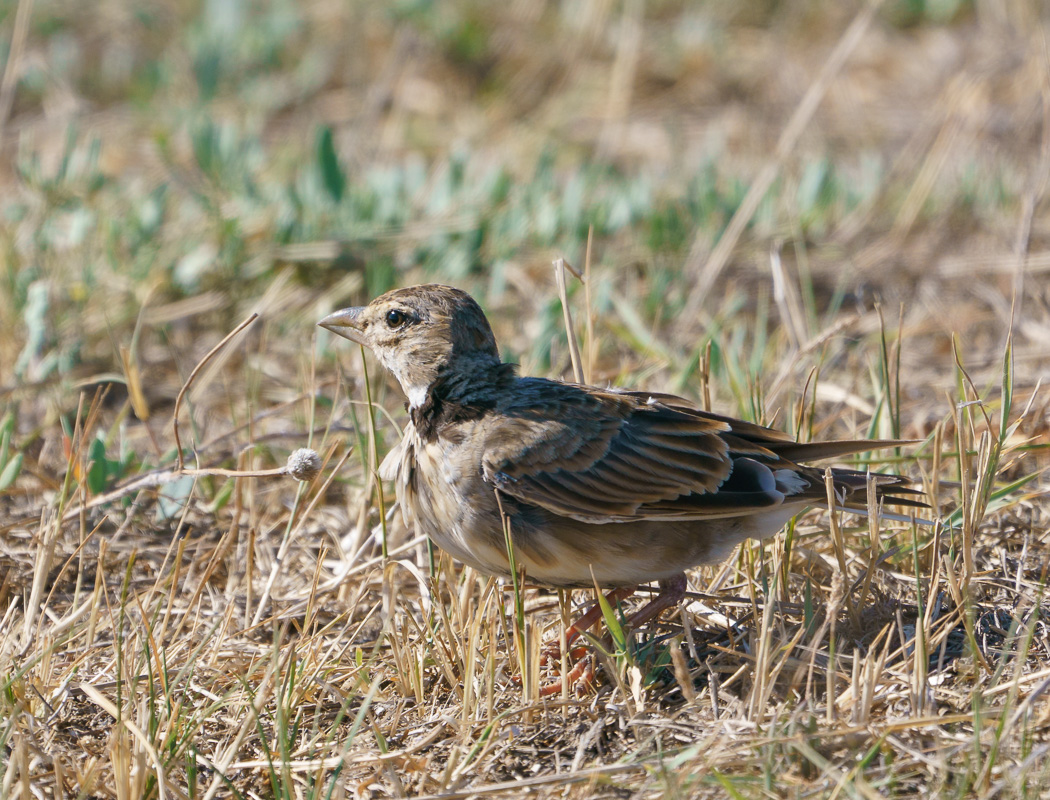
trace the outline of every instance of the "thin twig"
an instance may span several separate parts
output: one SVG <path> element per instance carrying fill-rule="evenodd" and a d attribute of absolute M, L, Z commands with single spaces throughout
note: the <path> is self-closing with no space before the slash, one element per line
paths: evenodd
<path fill-rule="evenodd" d="M 582 280 L 581 274 L 570 266 L 564 258 L 557 258 L 553 263 L 558 288 L 562 306 L 568 344 L 575 382 L 579 384 L 584 383 L 584 375 L 579 347 L 576 339 L 573 321 L 567 295 L 567 289 L 565 277 L 565 269 L 571 271 L 577 278 Z"/>
<path fill-rule="evenodd" d="M 585 363 L 584 382 L 589 384 L 593 377 L 597 350 L 594 331 L 594 317 L 591 293 L 591 277 L 592 249 L 594 228 L 593 224 L 588 227 L 588 233 L 585 258 L 584 275 L 583 279 L 585 296 L 585 326 L 587 358 Z"/>
<path fill-rule="evenodd" d="M 29 24 L 34 0 L 20 0 L 16 11 L 13 31 L 6 64 L 0 88 L 0 143 L 2 143 L 7 121 L 13 104 L 15 93 L 20 77 L 21 64 L 29 29 Z"/>
<path fill-rule="evenodd" d="M 173 434 L 175 439 L 177 454 L 177 469 L 181 472 L 184 468 L 184 458 L 181 443 L 178 420 L 182 399 L 199 373 L 206 364 L 212 358 L 230 341 L 239 333 L 251 324 L 259 317 L 258 313 L 254 312 L 210 350 L 194 368 L 177 395 L 173 412 Z"/>

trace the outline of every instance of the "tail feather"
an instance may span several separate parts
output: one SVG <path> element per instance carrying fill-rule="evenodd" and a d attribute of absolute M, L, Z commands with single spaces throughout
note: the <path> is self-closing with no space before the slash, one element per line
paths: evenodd
<path fill-rule="evenodd" d="M 876 500 L 881 504 L 920 509 L 931 507 L 921 499 L 926 493 L 913 487 L 908 478 L 880 473 L 870 473 L 875 482 Z M 838 506 L 854 510 L 867 508 L 867 490 L 869 473 L 852 469 L 832 468 L 831 474 Z M 806 498 L 816 505 L 827 505 L 824 471 L 814 467 L 805 467 L 803 474 L 809 486 L 797 496 Z"/>
<path fill-rule="evenodd" d="M 935 525 L 934 521 L 912 515 L 907 515 L 884 511 L 879 511 L 879 518 L 903 522 L 910 522 L 928 527 Z M 837 511 L 865 517 L 869 517 L 870 513 L 866 506 L 836 505 L 835 510 Z"/>
<path fill-rule="evenodd" d="M 918 440 L 840 440 L 824 442 L 785 442 L 765 443 L 766 447 L 780 457 L 797 462 L 802 462 L 832 458 L 876 450 L 913 444 Z"/>

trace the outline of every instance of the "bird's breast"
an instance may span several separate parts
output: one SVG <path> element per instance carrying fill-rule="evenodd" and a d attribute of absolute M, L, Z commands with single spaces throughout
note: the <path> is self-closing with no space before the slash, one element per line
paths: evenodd
<path fill-rule="evenodd" d="M 509 571 L 506 549 L 499 526 L 499 512 L 493 489 L 482 478 L 480 457 L 464 444 L 461 436 L 450 440 L 439 436 L 424 442 L 412 424 L 406 427 L 396 478 L 395 488 L 407 525 L 430 537 L 437 545 L 459 560 L 488 574 L 507 575 Z"/>

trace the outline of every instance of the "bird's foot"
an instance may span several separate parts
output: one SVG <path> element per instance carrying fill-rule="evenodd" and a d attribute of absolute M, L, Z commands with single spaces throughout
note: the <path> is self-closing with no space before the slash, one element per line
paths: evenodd
<path fill-rule="evenodd" d="M 583 644 L 573 646 L 573 642 L 579 638 L 583 632 L 594 626 L 602 617 L 602 605 L 597 603 L 566 631 L 565 639 L 569 657 L 576 661 L 565 676 L 541 687 L 539 696 L 547 697 L 561 693 L 567 684 L 578 697 L 584 695 L 594 681 L 594 658 Z M 679 604 L 686 594 L 687 580 L 683 574 L 660 582 L 660 593 L 628 618 L 626 627 L 633 629 L 645 624 L 656 618 L 665 610 Z M 558 666 L 561 662 L 561 648 L 559 642 L 551 642 L 544 647 L 540 657 L 542 667 Z M 634 587 L 611 590 L 605 597 L 610 606 L 614 606 L 634 593 Z M 612 646 L 611 636 L 606 636 L 602 643 L 607 649 Z"/>
<path fill-rule="evenodd" d="M 575 622 L 566 629 L 564 641 L 571 658 L 580 659 L 586 652 L 586 646 L 581 644 L 573 646 L 576 641 L 581 635 L 599 622 L 602 617 L 602 607 L 601 603 L 596 603 Z M 550 642 L 543 646 L 540 657 L 541 666 L 559 665 L 561 661 L 561 643 L 556 640 Z M 612 590 L 605 595 L 606 602 L 613 607 L 632 595 L 636 591 L 636 587 L 625 587 Z"/>
<path fill-rule="evenodd" d="M 584 643 L 575 644 L 582 634 L 598 623 L 602 618 L 602 604 L 596 603 L 573 624 L 566 629 L 564 640 L 569 662 L 574 664 L 564 676 L 540 687 L 540 697 L 548 697 L 562 693 L 564 686 L 568 685 L 576 696 L 584 695 L 594 681 L 594 660 Z M 540 666 L 547 668 L 560 668 L 562 661 L 562 646 L 560 641 L 552 641 L 543 646 L 540 656 Z M 605 597 L 606 603 L 614 607 L 634 593 L 636 587 L 625 587 L 611 590 Z"/>
<path fill-rule="evenodd" d="M 584 654 L 573 666 L 566 675 L 540 687 L 539 696 L 544 698 L 562 694 L 565 687 L 569 686 L 569 693 L 577 697 L 583 697 L 593 684 L 595 675 L 592 655 L 586 652 L 585 648 L 577 648 L 584 650 Z"/>

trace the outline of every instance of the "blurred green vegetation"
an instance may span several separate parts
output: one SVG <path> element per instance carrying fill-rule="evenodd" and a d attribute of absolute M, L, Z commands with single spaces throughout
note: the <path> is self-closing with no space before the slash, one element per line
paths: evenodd
<path fill-rule="evenodd" d="M 762 416 L 759 375 L 776 367 L 785 353 L 780 314 L 761 274 L 771 241 L 780 241 L 799 279 L 807 335 L 816 336 L 847 303 L 901 295 L 921 272 L 926 245 L 916 239 L 914 263 L 858 273 L 840 265 L 846 255 L 893 230 L 914 189 L 922 152 L 903 170 L 901 147 L 911 133 L 891 127 L 848 143 L 851 106 L 813 124 L 816 135 L 788 159 L 745 230 L 730 276 L 698 318 L 686 302 L 697 277 L 689 256 L 710 252 L 738 208 L 806 81 L 778 82 L 779 48 L 792 53 L 792 69 L 805 70 L 808 37 L 826 52 L 852 12 L 838 5 L 808 2 L 620 5 L 588 3 L 502 8 L 479 2 L 319 3 L 179 0 L 142 6 L 102 1 L 90 15 L 69 1 L 35 3 L 5 135 L 8 191 L 0 199 L 0 367 L 8 397 L 17 384 L 46 386 L 51 406 L 0 399 L 0 410 L 28 415 L 17 428 L 40 433 L 42 420 L 74 413 L 77 385 L 122 378 L 122 346 L 157 370 L 190 341 L 211 340 L 285 275 L 302 290 L 295 302 L 271 310 L 265 322 L 280 340 L 301 348 L 319 312 L 417 280 L 453 281 L 531 325 L 502 340 L 506 355 L 541 373 L 566 367 L 560 308 L 546 265 L 558 254 L 582 269 L 589 234 L 595 245 L 591 300 L 603 380 L 644 381 L 656 362 L 673 390 L 696 394 L 694 371 L 710 342 L 712 379 L 728 389 L 733 412 Z M 979 235 L 1015 214 L 1023 188 L 1022 155 L 983 157 L 976 150 L 931 187 L 909 225 L 913 235 L 945 225 Z M 964 42 L 980 34 L 970 2 L 887 4 L 875 24 L 890 59 L 905 42 L 946 35 Z M 632 30 L 642 44 L 629 85 L 639 118 L 617 110 L 615 73 L 629 59 Z M 142 327 L 144 310 L 210 297 L 206 311 Z M 6 2 L 0 15 L 9 48 L 18 3 Z M 926 111 L 918 104 L 906 112 L 919 122 Z M 755 40 L 773 54 L 756 55 Z"/>

